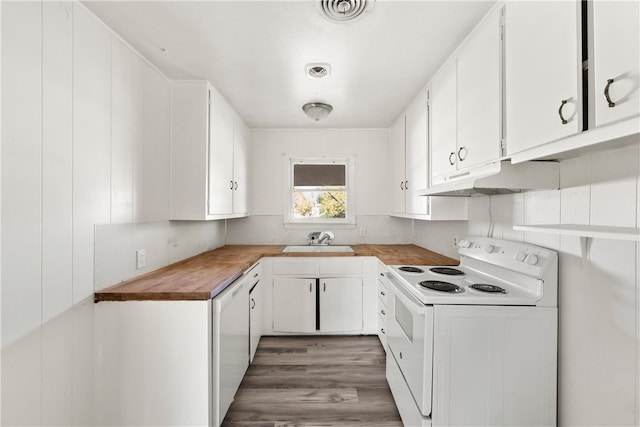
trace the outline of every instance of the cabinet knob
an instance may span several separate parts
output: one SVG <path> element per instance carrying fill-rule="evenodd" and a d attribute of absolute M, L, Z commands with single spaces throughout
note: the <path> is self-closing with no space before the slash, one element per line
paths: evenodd
<path fill-rule="evenodd" d="M 563 108 L 568 102 L 568 100 L 562 100 L 558 111 L 559 117 L 560 115 L 561 122 L 563 125 L 568 123 L 568 121 L 564 118 L 563 113 Z"/>
<path fill-rule="evenodd" d="M 383 316 L 386 315 L 385 311 L 384 310 L 380 310 L 380 311 Z"/>
<path fill-rule="evenodd" d="M 382 334 L 386 334 L 385 330 L 386 329 L 382 328 L 380 330 Z"/>
<path fill-rule="evenodd" d="M 609 89 L 612 83 L 614 83 L 614 79 L 608 79 L 604 91 L 604 95 L 607 102 L 610 108 L 615 107 L 616 103 L 611 100 L 609 92 Z"/>
<path fill-rule="evenodd" d="M 449 161 L 450 165 L 454 165 L 456 161 L 456 154 L 455 152 L 451 152 L 449 156 Z"/>
<path fill-rule="evenodd" d="M 258 273 L 256 272 L 253 277 L 256 278 L 254 277 L 258 277 Z"/>

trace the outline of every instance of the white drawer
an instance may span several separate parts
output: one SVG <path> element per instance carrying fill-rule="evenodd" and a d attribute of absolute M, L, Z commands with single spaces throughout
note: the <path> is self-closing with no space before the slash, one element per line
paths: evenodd
<path fill-rule="evenodd" d="M 383 306 L 379 305 L 378 310 L 378 314 L 379 318 L 383 320 L 385 323 L 385 325 L 388 321 L 388 310 L 386 306 Z"/>
<path fill-rule="evenodd" d="M 379 315 L 378 318 L 378 325 L 377 334 L 385 350 L 386 352 L 387 350 L 387 326 L 384 320 Z"/>
<path fill-rule="evenodd" d="M 388 307 L 389 303 L 389 293 L 390 293 L 388 289 L 385 285 L 382 278 L 380 276 L 378 279 L 378 287 L 377 289 L 378 297 L 382 304 L 386 307 Z"/>
<path fill-rule="evenodd" d="M 349 258 L 344 258 L 328 260 L 322 260 L 318 262 L 319 268 L 319 275 L 324 276 L 335 275 L 339 276 L 350 275 L 362 275 L 363 268 L 361 259 L 356 259 L 351 257 Z"/>

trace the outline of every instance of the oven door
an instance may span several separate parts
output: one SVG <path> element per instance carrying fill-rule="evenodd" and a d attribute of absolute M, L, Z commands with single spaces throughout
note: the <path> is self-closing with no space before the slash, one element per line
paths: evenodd
<path fill-rule="evenodd" d="M 393 286 L 393 290 L 389 308 L 390 312 L 388 328 L 388 346 L 398 364 L 399 368 L 420 412 L 425 416 L 430 415 L 431 411 L 433 336 L 433 306 L 426 306 L 407 291 L 403 284 L 391 274 L 387 274 L 389 281 Z"/>

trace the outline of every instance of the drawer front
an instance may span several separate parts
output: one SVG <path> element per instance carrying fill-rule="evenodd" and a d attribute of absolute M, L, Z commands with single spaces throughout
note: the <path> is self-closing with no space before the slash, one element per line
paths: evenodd
<path fill-rule="evenodd" d="M 378 314 L 379 318 L 383 320 L 387 325 L 388 321 L 388 310 L 386 306 L 379 305 L 378 310 Z"/>
<path fill-rule="evenodd" d="M 319 276 L 328 276 L 335 275 L 339 276 L 354 275 L 362 275 L 363 268 L 362 264 L 362 260 L 351 258 L 342 258 L 344 259 L 324 260 L 319 261 Z"/>
<path fill-rule="evenodd" d="M 377 334 L 385 350 L 386 352 L 387 350 L 387 326 L 385 321 L 382 317 L 378 316 L 378 325 Z"/>
<path fill-rule="evenodd" d="M 380 276 L 378 279 L 378 287 L 377 291 L 378 293 L 378 297 L 382 304 L 386 307 L 388 307 L 389 303 L 389 290 L 385 284 L 384 284 L 383 280 Z"/>
<path fill-rule="evenodd" d="M 291 275 L 314 276 L 318 275 L 317 268 L 317 261 L 313 260 L 277 260 L 273 262 L 273 275 Z"/>
<path fill-rule="evenodd" d="M 260 263 L 256 264 L 246 272 L 246 275 L 251 279 L 249 279 L 251 283 L 251 287 L 255 286 L 255 284 L 259 282 L 261 278 L 262 274 L 262 267 Z"/>

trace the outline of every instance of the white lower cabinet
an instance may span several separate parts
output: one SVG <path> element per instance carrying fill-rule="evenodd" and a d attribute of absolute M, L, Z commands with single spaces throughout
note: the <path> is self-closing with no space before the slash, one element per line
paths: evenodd
<path fill-rule="evenodd" d="M 284 278 L 274 278 L 273 287 L 273 327 L 274 331 L 283 332 L 288 332 L 311 333 L 316 331 L 316 279 Z"/>
<path fill-rule="evenodd" d="M 194 301 L 147 301 L 101 302 L 96 305 L 96 400 L 95 417 L 96 425 L 125 426 L 174 426 L 197 425 L 220 426 L 249 364 L 249 288 L 253 282 L 251 276 L 244 276 L 212 300 Z"/>
<path fill-rule="evenodd" d="M 319 331 L 324 333 L 356 331 L 361 331 L 363 327 L 363 285 L 362 278 L 326 278 L 319 281 L 321 289 L 319 291 Z"/>
<path fill-rule="evenodd" d="M 264 334 L 374 334 L 377 328 L 376 299 L 376 259 L 371 257 L 305 257 L 293 259 L 274 258 L 263 263 L 265 283 L 271 280 L 272 286 L 264 287 Z"/>
<path fill-rule="evenodd" d="M 263 304 L 262 293 L 262 285 L 259 280 L 250 290 L 249 299 L 249 362 L 252 362 L 258 346 L 262 333 Z"/>

